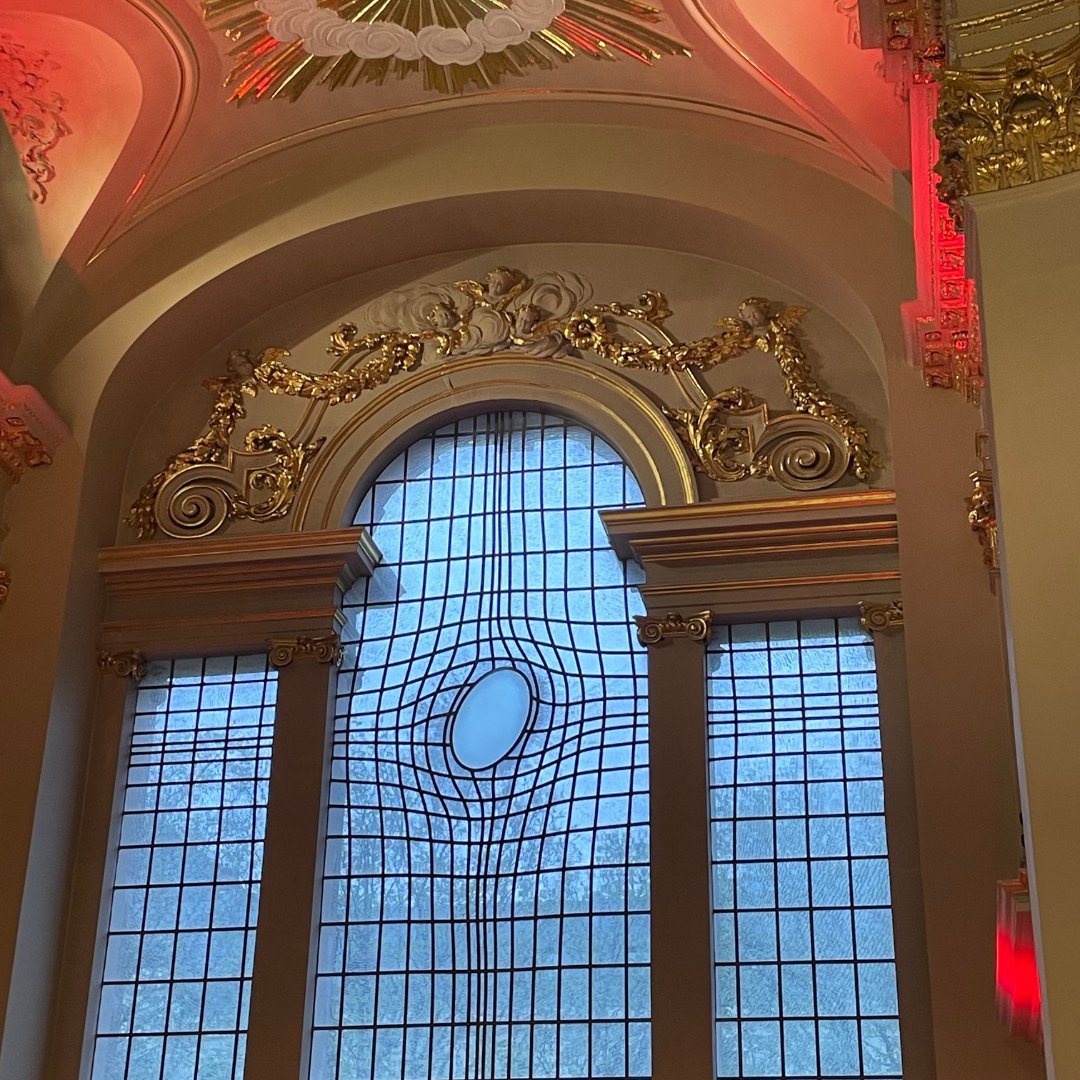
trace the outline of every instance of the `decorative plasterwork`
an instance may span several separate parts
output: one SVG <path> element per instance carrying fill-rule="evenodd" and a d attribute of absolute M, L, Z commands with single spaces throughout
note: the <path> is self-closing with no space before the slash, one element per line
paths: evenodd
<path fill-rule="evenodd" d="M 871 633 L 878 633 L 903 625 L 903 600 L 896 600 L 886 603 L 863 602 L 859 604 L 860 624 L 863 629 Z"/>
<path fill-rule="evenodd" d="M 317 637 L 303 636 L 285 639 L 271 639 L 268 643 L 269 663 L 276 668 L 285 668 L 296 660 L 312 660 L 319 663 L 339 665 L 343 654 L 343 648 L 340 638 L 336 633 Z"/>
<path fill-rule="evenodd" d="M 949 206 L 939 198 L 934 164 L 939 150 L 933 128 L 939 87 L 933 81 L 914 84 L 909 98 L 912 153 L 913 198 L 916 236 L 916 262 L 919 287 L 917 300 L 903 308 L 908 327 L 913 360 L 921 369 L 927 386 L 955 389 L 976 405 L 984 385 L 983 354 L 975 285 L 966 272 L 965 239 Z"/>
<path fill-rule="evenodd" d="M 297 98 L 315 82 L 333 89 L 423 73 L 426 88 L 446 93 L 459 93 L 470 86 L 489 87 L 534 65 L 547 70 L 580 54 L 606 59 L 628 56 L 649 64 L 665 55 L 690 55 L 689 47 L 651 28 L 663 18 L 661 10 L 640 0 L 447 0 L 435 5 L 418 5 L 409 0 L 387 0 L 379 6 L 359 0 L 201 0 L 205 19 L 236 43 L 229 54 L 237 60 L 225 83 L 232 88 L 230 101 L 256 100 L 264 96 Z"/>
<path fill-rule="evenodd" d="M 29 181 L 32 199 L 43 204 L 47 196 L 47 185 L 57 174 L 49 156 L 62 138 L 72 132 L 62 117 L 66 103 L 60 94 L 48 88 L 49 72 L 58 66 L 48 59 L 48 52 L 31 50 L 6 32 L 0 32 L 0 111 L 11 133 Z"/>
<path fill-rule="evenodd" d="M 239 448 L 232 445 L 235 431 L 260 389 L 331 406 L 348 403 L 433 358 L 465 355 L 518 354 L 549 359 L 585 355 L 620 367 L 673 376 L 682 392 L 701 402 L 694 409 L 664 408 L 699 471 L 721 482 L 761 476 L 796 491 L 829 487 L 847 473 L 867 481 L 880 465 L 865 427 L 818 384 L 794 330 L 806 309 L 776 306 L 756 297 L 741 303 L 738 315 L 719 320 L 716 335 L 679 343 L 664 328 L 670 310 L 662 293 L 648 290 L 634 303 L 583 304 L 592 291 L 578 276 L 549 273 L 530 278 L 518 271 L 499 266 L 484 279 L 423 286 L 396 296 L 371 312 L 374 329 L 362 334 L 355 324 L 344 324 L 331 336 L 328 351 L 335 359 L 330 372 L 303 372 L 285 364 L 286 350 L 270 348 L 255 356 L 243 350 L 229 354 L 226 373 L 205 384 L 217 397 L 206 432 L 173 458 L 143 487 L 125 519 L 145 539 L 160 530 L 173 537 L 206 537 L 236 517 L 267 522 L 287 516 L 323 441 L 317 430 L 324 410 L 310 410 L 293 434 L 266 424 L 248 430 Z M 740 386 L 709 395 L 696 374 L 757 349 L 770 355 L 779 368 L 794 412 L 770 418 L 764 403 Z"/>
<path fill-rule="evenodd" d="M 669 612 L 662 617 L 642 616 L 635 616 L 639 641 L 644 645 L 652 645 L 677 637 L 685 638 L 699 642 L 706 642 L 711 634 L 713 613 L 707 610 L 688 616 L 675 612 Z"/>
<path fill-rule="evenodd" d="M 941 28 L 940 0 L 858 0 L 859 29 L 853 40 L 863 48 L 880 48 L 883 54 L 882 72 L 888 80 L 895 83 L 902 97 L 906 95 L 911 85 L 929 80 L 944 58 Z"/>
<path fill-rule="evenodd" d="M 990 573 L 992 588 L 996 589 L 996 583 L 1000 573 L 1000 561 L 997 519 L 993 478 L 989 465 L 989 436 L 987 432 L 978 432 L 976 438 L 976 453 L 980 460 L 980 468 L 972 472 L 969 477 L 972 483 L 972 491 L 965 501 L 969 525 L 976 534 L 983 549 L 983 560 Z"/>
<path fill-rule="evenodd" d="M 1018 48 L 1001 68 L 983 70 L 946 69 L 942 74 L 942 86 L 938 103 L 936 129 L 940 144 L 938 195 L 950 206 L 959 221 L 962 211 L 960 200 L 966 196 L 1020 186 L 1080 170 L 1080 37 L 1054 54 L 1037 54 Z"/>
<path fill-rule="evenodd" d="M 41 396 L 30 385 L 14 385 L 0 371 L 0 506 L 7 490 L 18 482 L 28 471 L 52 463 L 52 454 L 68 433 L 66 427 L 55 415 Z M 0 608 L 10 593 L 11 577 L 6 570 L 0 569 Z M 0 542 L 8 531 L 0 521 Z"/>
<path fill-rule="evenodd" d="M 912 362 L 921 369 L 927 386 L 953 388 L 976 404 L 984 384 L 981 339 L 974 283 L 966 276 L 965 241 L 950 207 L 939 198 L 937 172 L 938 145 L 934 130 L 938 97 L 937 80 L 946 56 L 940 0 L 864 0 L 860 5 L 862 46 L 883 49 L 885 75 L 894 81 L 909 104 L 918 298 L 904 307 Z"/>
<path fill-rule="evenodd" d="M 0 371 L 0 488 L 17 483 L 28 470 L 52 463 L 52 454 L 67 435 L 67 430 L 38 392 L 28 385 L 13 385 Z"/>
<path fill-rule="evenodd" d="M 141 653 L 133 650 L 123 652 L 113 653 L 105 651 L 99 652 L 97 659 L 97 666 L 102 673 L 124 678 L 132 678 L 137 681 L 145 677 L 147 669 L 145 659 Z"/>

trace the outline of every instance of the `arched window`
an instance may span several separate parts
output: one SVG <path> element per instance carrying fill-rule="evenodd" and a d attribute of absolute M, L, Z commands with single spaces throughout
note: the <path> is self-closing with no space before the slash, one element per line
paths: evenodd
<path fill-rule="evenodd" d="M 604 533 L 597 510 L 641 504 L 638 483 L 610 446 L 579 424 L 537 413 L 507 412 L 462 419 L 416 441 L 383 470 L 363 499 L 355 521 L 370 530 L 384 561 L 345 598 L 349 646 L 340 677 L 334 744 L 311 1069 L 312 1080 L 463 1080 L 467 1077 L 618 1077 L 650 1075 L 647 660 L 631 629 L 640 603 Z"/>
<path fill-rule="evenodd" d="M 902 700 L 902 638 L 868 634 L 853 614 L 866 583 L 875 583 L 879 626 L 896 607 L 891 492 L 680 506 L 643 490 L 615 448 L 584 424 L 546 413 L 505 411 L 466 416 L 412 440 L 365 488 L 351 527 L 106 553 L 109 609 L 121 640 L 149 641 L 152 660 L 121 721 L 123 688 L 102 696 L 101 768 L 92 770 L 88 836 L 114 837 L 110 858 L 79 871 L 74 889 L 89 910 L 108 886 L 98 948 L 86 931 L 81 992 L 57 1016 L 90 1019 L 86 1046 L 56 1070 L 59 1080 L 229 1080 L 247 1073 L 298 1080 L 525 1080 L 772 1076 L 900 1078 L 902 1065 L 921 1076 L 933 1053 L 918 1011 L 926 1000 L 913 817 Z M 119 756 L 123 802 L 117 831 L 109 775 Z M 127 673 L 143 666 L 134 654 L 107 662 Z M 894 692 L 877 696 L 880 659 Z"/>

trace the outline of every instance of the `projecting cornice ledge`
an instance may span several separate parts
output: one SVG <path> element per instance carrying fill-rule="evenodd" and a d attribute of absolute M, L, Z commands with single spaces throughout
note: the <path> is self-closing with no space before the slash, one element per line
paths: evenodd
<path fill-rule="evenodd" d="M 746 613 L 853 606 L 865 598 L 888 600 L 899 595 L 898 546 L 894 491 L 876 490 L 865 492 L 635 510 L 606 511 L 602 515 L 611 545 L 621 558 L 635 560 L 646 572 L 640 591 L 650 611 L 702 608 Z"/>
<path fill-rule="evenodd" d="M 98 560 L 106 591 L 106 610 L 101 647 L 112 654 L 135 648 L 147 656 L 266 651 L 266 640 L 286 636 L 318 638 L 341 631 L 340 598 L 358 578 L 369 576 L 382 557 L 368 533 L 360 527 L 332 531 L 173 542 L 103 549 Z"/>

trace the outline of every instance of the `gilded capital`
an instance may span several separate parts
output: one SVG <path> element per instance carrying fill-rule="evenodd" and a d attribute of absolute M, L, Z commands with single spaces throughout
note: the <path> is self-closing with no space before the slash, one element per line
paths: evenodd
<path fill-rule="evenodd" d="M 1035 53 L 1021 47 L 1012 52 L 1002 67 L 987 69 L 943 68 L 935 129 L 940 143 L 938 192 L 959 221 L 962 197 L 1013 188 L 1080 170 L 1080 122 L 1077 97 L 1080 92 L 1080 36 L 1063 47 L 1047 53 Z"/>
<path fill-rule="evenodd" d="M 289 666 L 295 660 L 311 660 L 319 663 L 339 665 L 342 659 L 343 646 L 337 633 L 316 637 L 306 636 L 284 639 L 272 639 L 268 642 L 269 660 L 272 666 L 279 669 Z"/>
<path fill-rule="evenodd" d="M 104 651 L 98 652 L 97 663 L 98 668 L 102 673 L 124 678 L 132 678 L 138 682 L 145 676 L 147 668 L 145 659 L 141 653 L 134 650 L 117 653 L 111 653 Z"/>
<path fill-rule="evenodd" d="M 684 637 L 694 641 L 706 642 L 711 634 L 713 613 L 707 610 L 690 615 L 685 615 L 675 612 L 669 612 L 662 617 L 646 616 L 635 616 L 639 641 L 644 645 L 654 645 L 669 639 Z"/>
<path fill-rule="evenodd" d="M 886 603 L 860 602 L 859 606 L 860 624 L 865 631 L 872 633 L 877 633 L 892 629 L 903 625 L 903 600 L 897 600 Z"/>

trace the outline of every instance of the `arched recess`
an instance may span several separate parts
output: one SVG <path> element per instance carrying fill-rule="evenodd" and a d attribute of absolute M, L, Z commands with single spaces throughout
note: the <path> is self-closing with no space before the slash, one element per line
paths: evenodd
<path fill-rule="evenodd" d="M 579 421 L 605 439 L 619 452 L 637 479 L 648 506 L 680 505 L 697 501 L 697 482 L 685 452 L 659 408 L 618 375 L 572 359 L 558 360 L 558 379 L 552 377 L 552 362 L 507 356 L 499 357 L 464 357 L 421 372 L 401 384 L 394 395 L 381 395 L 359 409 L 328 444 L 298 497 L 293 520 L 295 529 L 334 529 L 350 524 L 362 494 L 381 469 L 420 433 L 473 412 L 520 408 L 547 411 Z"/>

